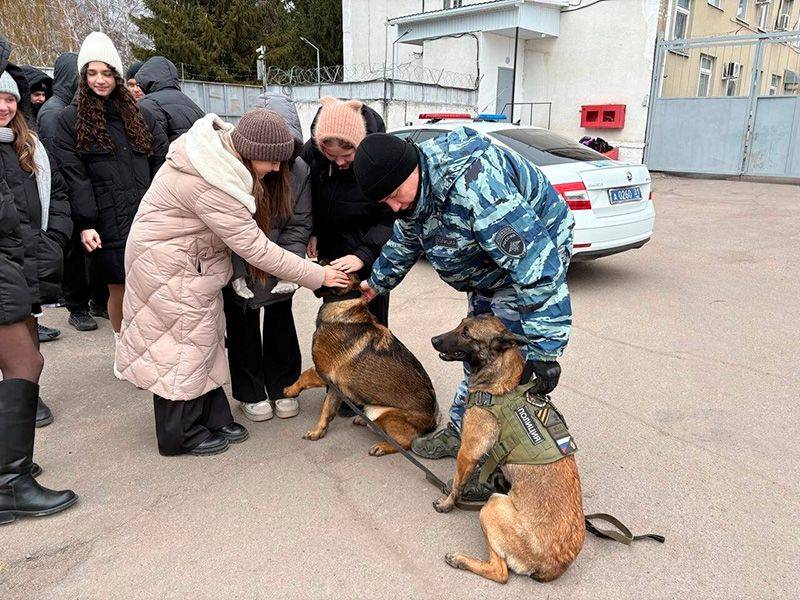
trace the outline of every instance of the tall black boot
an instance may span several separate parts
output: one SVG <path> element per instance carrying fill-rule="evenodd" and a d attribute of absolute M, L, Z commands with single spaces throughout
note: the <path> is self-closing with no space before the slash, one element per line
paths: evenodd
<path fill-rule="evenodd" d="M 13 522 L 18 516 L 44 516 L 56 513 L 73 505 L 78 499 L 73 491 L 54 491 L 40 486 L 31 475 L 37 403 L 39 386 L 24 379 L 0 380 L 0 524 Z"/>
<path fill-rule="evenodd" d="M 54 416 L 50 408 L 44 403 L 39 396 L 37 403 L 35 423 L 36 428 L 44 427 L 52 423 L 54 419 Z"/>

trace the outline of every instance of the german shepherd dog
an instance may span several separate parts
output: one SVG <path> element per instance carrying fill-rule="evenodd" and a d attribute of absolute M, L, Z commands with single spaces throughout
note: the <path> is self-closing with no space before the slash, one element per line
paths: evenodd
<path fill-rule="evenodd" d="M 579 553 L 584 542 L 585 530 L 580 481 L 574 456 L 570 455 L 550 464 L 538 465 L 509 464 L 503 467 L 504 476 L 513 484 L 508 494 L 493 494 L 480 512 L 480 520 L 488 549 L 489 560 L 485 561 L 458 554 L 449 554 L 444 558 L 450 566 L 471 571 L 486 578 L 502 583 L 507 581 L 509 568 L 516 573 L 530 576 L 538 581 L 551 581 L 563 574 Z M 525 363 L 517 345 L 525 345 L 528 340 L 508 331 L 500 320 L 492 315 L 463 319 L 456 329 L 432 338 L 432 343 L 442 359 L 448 361 L 466 361 L 472 370 L 468 382 L 470 392 L 484 391 L 496 396 L 508 393 L 517 387 Z M 498 421 L 490 411 L 475 405 L 465 412 L 462 427 L 462 442 L 456 461 L 456 469 L 451 494 L 434 502 L 434 508 L 439 512 L 449 512 L 459 498 L 465 483 L 480 460 L 498 440 L 500 429 Z"/>
<path fill-rule="evenodd" d="M 343 395 L 362 408 L 367 416 L 384 431 L 395 438 L 404 449 L 409 449 L 414 438 L 433 430 L 436 426 L 438 407 L 430 378 L 419 361 L 387 328 L 376 323 L 358 289 L 358 279 L 351 273 L 351 285 L 346 288 L 322 288 L 314 293 L 323 299 L 317 318 L 312 348 L 313 367 L 302 373 L 296 382 L 284 390 L 285 397 L 296 397 L 307 388 L 328 387 L 317 426 L 305 434 L 304 439 L 317 440 L 324 436 L 342 401 Z M 371 447 L 369 455 L 380 456 L 397 452 L 388 442 L 380 442 Z M 359 416 L 352 422 L 357 425 L 367 425 Z"/>

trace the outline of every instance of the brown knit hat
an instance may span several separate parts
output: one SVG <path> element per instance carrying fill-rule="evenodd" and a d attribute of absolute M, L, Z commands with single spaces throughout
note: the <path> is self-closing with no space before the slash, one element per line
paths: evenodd
<path fill-rule="evenodd" d="M 366 126 L 361 111 L 363 104 L 360 100 L 341 101 L 331 97 L 327 96 L 321 99 L 322 108 L 317 119 L 314 135 L 315 142 L 319 146 L 327 140 L 332 138 L 336 138 L 346 141 L 356 149 L 366 135 Z"/>
<path fill-rule="evenodd" d="M 245 113 L 235 127 L 231 134 L 231 139 L 236 150 L 244 159 L 280 162 L 289 160 L 293 154 L 295 143 L 294 138 L 282 116 L 275 112 L 264 108 L 254 108 Z"/>

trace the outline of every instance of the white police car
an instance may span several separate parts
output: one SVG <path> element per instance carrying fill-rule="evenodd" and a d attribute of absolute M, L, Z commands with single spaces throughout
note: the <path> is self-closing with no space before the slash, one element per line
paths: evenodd
<path fill-rule="evenodd" d="M 409 138 L 418 144 L 461 126 L 465 126 L 484 134 L 499 146 L 512 149 L 541 169 L 572 210 L 575 218 L 573 261 L 589 260 L 642 247 L 652 237 L 655 214 L 652 198 L 650 173 L 645 165 L 629 165 L 609 158 L 581 144 L 542 128 L 513 125 L 499 121 L 497 115 L 480 115 L 475 119 L 466 114 L 450 114 L 429 113 L 419 115 L 426 122 L 420 125 L 398 128 L 388 132 L 402 138 Z"/>

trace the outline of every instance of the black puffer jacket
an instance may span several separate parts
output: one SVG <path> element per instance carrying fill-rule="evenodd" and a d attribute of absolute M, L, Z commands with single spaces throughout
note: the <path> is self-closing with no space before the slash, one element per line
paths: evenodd
<path fill-rule="evenodd" d="M 8 324 L 22 320 L 30 314 L 31 304 L 58 299 L 63 264 L 63 251 L 73 230 L 66 195 L 66 187 L 51 158 L 50 162 L 51 178 L 47 231 L 42 231 L 42 205 L 35 176 L 22 170 L 14 145 L 10 142 L 0 142 L 0 324 Z M 6 71 L 15 79 L 23 99 L 29 98 L 27 82 L 22 70 L 7 62 L 11 46 L 0 36 L 0 73 Z M 30 115 L 30 104 L 22 101 L 17 104 L 23 114 Z"/>
<path fill-rule="evenodd" d="M 44 91 L 47 99 L 51 98 L 53 93 L 53 79 L 44 72 L 32 66 L 24 65 L 21 68 L 25 76 L 31 91 Z M 35 120 L 43 104 L 32 104 L 32 115 Z"/>
<path fill-rule="evenodd" d="M 9 325 L 26 319 L 31 314 L 31 304 L 24 269 L 24 261 L 25 247 L 23 242 L 21 229 L 13 195 L 4 181 L 0 180 L 0 325 Z"/>
<path fill-rule="evenodd" d="M 391 236 L 395 216 L 387 206 L 369 201 L 362 193 L 355 179 L 352 167 L 346 170 L 340 170 L 321 153 L 312 140 L 319 111 L 311 126 L 312 139 L 306 142 L 301 157 L 311 166 L 311 185 L 313 205 L 313 233 L 317 238 L 317 247 L 320 259 L 331 260 L 350 254 L 358 256 L 366 266 L 357 274 L 363 279 L 369 276 L 373 264 L 379 255 L 381 249 Z M 380 115 L 365 104 L 362 108 L 368 134 L 385 132 L 385 125 Z"/>
<path fill-rule="evenodd" d="M 47 148 L 49 152 L 53 152 L 52 143 L 58 123 L 58 117 L 61 111 L 71 103 L 75 95 L 78 83 L 77 52 L 67 52 L 60 55 L 55 61 L 54 70 L 53 96 L 42 105 L 37 116 L 37 122 L 40 138 Z"/>
<path fill-rule="evenodd" d="M 133 148 L 125 131 L 122 116 L 110 100 L 106 105 L 106 115 L 108 132 L 113 144 L 112 150 L 104 150 L 94 145 L 87 151 L 77 151 L 75 125 L 77 114 L 77 97 L 60 113 L 54 143 L 62 174 L 67 183 L 74 221 L 79 230 L 96 229 L 99 235 L 104 249 L 115 248 L 124 248 L 130 228 L 142 197 L 149 187 L 153 177 L 164 161 L 168 147 L 168 141 L 164 131 L 150 111 L 141 109 L 141 113 L 152 135 L 152 147 L 149 155 L 140 152 Z"/>
<path fill-rule="evenodd" d="M 189 129 L 194 122 L 205 115 L 204 111 L 186 95 L 181 91 L 176 67 L 172 62 L 162 56 L 156 56 L 151 58 L 143 64 L 136 74 L 136 82 L 146 96 L 139 101 L 141 106 L 152 111 L 165 131 L 171 142 Z"/>
<path fill-rule="evenodd" d="M 0 141 L 0 176 L 5 182 L 13 195 L 24 244 L 24 269 L 31 303 L 39 303 L 58 300 L 63 270 L 63 251 L 72 233 L 72 224 L 65 183 L 57 169 L 55 161 L 50 160 L 51 184 L 47 230 L 42 232 L 42 205 L 35 176 L 23 170 L 19 163 L 19 158 L 13 143 Z"/>
<path fill-rule="evenodd" d="M 0 178 L 0 325 L 7 325 L 22 321 L 30 314 L 31 308 L 24 271 L 24 256 L 25 250 L 18 216 L 13 195 L 5 181 Z M 0 75 L 6 70 L 11 47 L 7 40 L 0 35 Z"/>

